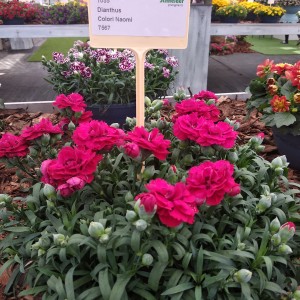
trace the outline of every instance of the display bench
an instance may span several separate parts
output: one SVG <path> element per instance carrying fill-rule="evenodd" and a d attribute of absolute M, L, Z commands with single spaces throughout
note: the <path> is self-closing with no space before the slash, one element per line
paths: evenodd
<path fill-rule="evenodd" d="M 171 50 L 169 54 L 177 56 L 180 62 L 180 71 L 176 79 L 175 86 L 182 86 L 189 87 L 193 90 L 201 90 L 207 88 L 207 80 L 209 55 L 210 35 L 273 35 L 300 34 L 300 24 L 272 23 L 268 24 L 256 23 L 241 23 L 235 24 L 215 23 L 211 23 L 211 6 L 196 6 L 191 7 L 189 35 L 189 41 L 187 49 L 183 50 Z M 76 25 L 10 25 L 0 25 L 0 38 L 36 38 L 59 37 L 76 37 L 80 36 L 85 37 L 89 36 L 88 25 L 74 24 Z"/>
<path fill-rule="evenodd" d="M 0 25 L 0 38 L 35 38 L 58 37 L 68 37 L 89 36 L 88 25 L 75 24 L 73 25 Z M 300 24 L 267 23 L 239 23 L 235 24 L 217 23 L 210 23 L 210 35 L 272 35 L 274 34 L 278 35 L 291 34 L 300 34 Z"/>

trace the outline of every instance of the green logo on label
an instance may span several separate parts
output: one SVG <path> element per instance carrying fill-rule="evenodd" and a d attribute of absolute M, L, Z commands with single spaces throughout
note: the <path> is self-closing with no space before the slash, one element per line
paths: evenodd
<path fill-rule="evenodd" d="M 179 3 L 181 4 L 185 1 L 183 0 L 160 0 L 160 3 Z"/>

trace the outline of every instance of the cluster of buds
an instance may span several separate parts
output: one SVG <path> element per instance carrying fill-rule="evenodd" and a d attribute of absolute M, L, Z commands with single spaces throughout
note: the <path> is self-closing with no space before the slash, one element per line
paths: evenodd
<path fill-rule="evenodd" d="M 286 156 L 279 156 L 272 160 L 271 164 L 271 168 L 275 171 L 275 174 L 279 176 L 282 175 L 288 166 L 290 164 L 287 161 Z"/>
<path fill-rule="evenodd" d="M 292 253 L 292 249 L 286 243 L 294 236 L 296 229 L 295 224 L 292 222 L 288 222 L 282 225 L 280 225 L 280 223 L 277 217 L 270 223 L 270 230 L 272 235 L 271 240 L 273 246 L 277 247 L 277 251 L 278 253 L 283 255 L 287 255 Z"/>
<path fill-rule="evenodd" d="M 149 194 L 140 194 L 144 196 L 142 197 L 137 199 L 137 200 L 134 206 L 134 210 L 127 210 L 126 215 L 126 219 L 133 224 L 138 231 L 145 231 L 147 228 L 149 223 L 156 213 L 157 208 L 156 201 L 153 195 Z"/>
<path fill-rule="evenodd" d="M 38 257 L 39 257 L 45 254 L 47 250 L 51 245 L 51 242 L 49 238 L 48 239 L 48 234 L 47 232 L 43 232 L 42 235 L 36 243 L 32 244 L 31 248 L 33 249 L 31 250 L 37 250 Z"/>
<path fill-rule="evenodd" d="M 6 194 L 0 194 L 0 209 L 6 207 L 7 204 L 11 203 L 11 199 L 12 200 L 10 196 Z"/>
<path fill-rule="evenodd" d="M 98 240 L 99 240 L 100 243 L 106 243 L 109 241 L 109 237 L 111 233 L 111 227 L 105 228 L 104 227 L 102 223 L 98 222 L 91 222 L 89 225 L 88 232 L 90 236 Z"/>
<path fill-rule="evenodd" d="M 254 137 L 252 137 L 249 141 L 249 143 L 252 149 L 253 148 L 256 152 L 260 152 L 263 151 L 265 147 L 262 144 L 262 143 L 264 139 L 264 133 L 260 133 L 258 134 Z"/>
<path fill-rule="evenodd" d="M 275 193 L 271 193 L 269 188 L 268 186 L 264 186 L 263 189 L 263 191 L 258 203 L 256 206 L 256 213 L 259 214 L 260 214 L 267 210 L 271 205 L 277 201 L 277 196 Z"/>
<path fill-rule="evenodd" d="M 58 246 L 62 247 L 66 247 L 68 243 L 69 237 L 62 234 L 53 234 L 53 240 L 55 245 Z"/>

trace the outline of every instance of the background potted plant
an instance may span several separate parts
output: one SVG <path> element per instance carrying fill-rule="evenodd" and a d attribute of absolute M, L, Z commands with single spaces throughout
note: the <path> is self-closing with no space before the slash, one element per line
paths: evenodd
<path fill-rule="evenodd" d="M 257 67 L 257 77 L 250 82 L 249 89 L 251 97 L 247 102 L 247 107 L 250 113 L 253 109 L 257 109 L 261 114 L 261 120 L 268 126 L 272 127 L 275 140 L 280 152 L 286 154 L 289 161 L 294 168 L 300 169 L 300 161 L 299 157 L 300 143 L 300 83 L 298 74 L 300 70 L 300 61 L 292 65 L 284 63 L 275 64 L 272 60 L 268 59 Z"/>
<path fill-rule="evenodd" d="M 37 295 L 45 299 L 105 299 L 109 300 L 138 299 L 221 299 L 279 299 L 286 296 L 297 299 L 299 282 L 299 190 L 286 180 L 287 164 L 284 157 L 277 157 L 271 162 L 266 161 L 256 153 L 262 149 L 263 135 L 259 134 L 244 145 L 235 145 L 237 124 L 229 120 L 221 121 L 215 94 L 204 91 L 177 104 L 174 112 L 169 105 L 161 114 L 162 100 L 146 101 L 146 127 L 131 128 L 127 133 L 99 121 L 82 119 L 86 106 L 79 94 L 60 95 L 53 105 L 59 106 L 64 116 L 68 115 L 74 126 L 58 126 L 45 119 L 31 127 L 24 128 L 20 135 L 4 134 L 0 140 L 0 157 L 10 167 L 16 167 L 20 176 L 26 172 L 34 184 L 24 197 L 13 199 L 8 195 L 0 194 L 0 258 L 2 265 L 0 274 L 8 268 L 12 271 L 4 294 L 22 296 Z M 18 294 L 20 285 L 28 287 Z"/>
<path fill-rule="evenodd" d="M 245 20 L 248 21 L 258 21 L 258 15 L 254 12 L 256 8 L 263 4 L 259 3 L 260 2 L 251 2 L 243 1 L 239 3 L 242 6 L 246 8 L 248 12 L 246 17 Z"/>
<path fill-rule="evenodd" d="M 226 6 L 230 4 L 229 0 L 212 0 L 212 11 L 211 20 L 212 22 L 216 21 L 220 21 L 220 18 L 217 14 L 216 16 L 216 11 L 221 7 Z"/>
<path fill-rule="evenodd" d="M 220 16 L 221 22 L 228 23 L 236 23 L 240 20 L 245 18 L 247 15 L 247 10 L 245 7 L 238 4 L 234 4 L 225 6 L 219 8 L 216 12 L 217 15 Z"/>
<path fill-rule="evenodd" d="M 285 15 L 285 11 L 282 7 L 278 6 L 261 5 L 256 8 L 255 7 L 254 13 L 258 15 L 260 19 L 260 22 L 265 23 L 275 23 L 279 22 L 280 18 L 284 13 Z"/>
<path fill-rule="evenodd" d="M 275 1 L 275 3 L 276 5 L 281 6 L 285 9 L 287 14 L 296 14 L 300 9 L 300 0 L 279 0 Z"/>
<path fill-rule="evenodd" d="M 5 25 L 22 25 L 27 18 L 30 19 L 34 18 L 38 13 L 38 11 L 37 6 L 31 3 L 28 3 L 16 0 L 11 0 L 13 1 L 0 1 L 0 18 L 2 18 L 4 26 Z"/>
<path fill-rule="evenodd" d="M 62 53 L 53 53 L 53 60 L 42 59 L 42 63 L 48 72 L 48 76 L 47 81 L 52 84 L 54 90 L 58 93 L 68 94 L 74 92 L 81 93 L 85 98 L 90 108 L 95 113 L 100 113 L 100 118 L 104 117 L 102 113 L 112 111 L 113 115 L 109 114 L 107 123 L 124 122 L 126 115 L 130 117 L 135 116 L 135 59 L 133 53 L 127 49 L 120 50 L 106 49 L 92 49 L 88 43 L 77 41 L 65 57 Z M 152 50 L 147 53 L 145 64 L 145 94 L 152 99 L 165 96 L 173 81 L 177 72 L 175 69 L 178 65 L 177 58 L 168 56 L 167 50 Z M 123 121 L 120 121 L 119 113 L 123 115 Z"/>

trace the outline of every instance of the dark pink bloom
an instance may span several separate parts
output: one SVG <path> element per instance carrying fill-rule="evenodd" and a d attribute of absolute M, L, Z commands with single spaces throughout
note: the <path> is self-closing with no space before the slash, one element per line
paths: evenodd
<path fill-rule="evenodd" d="M 179 117 L 183 115 L 194 113 L 198 113 L 197 114 L 198 117 L 202 117 L 210 120 L 214 122 L 218 121 L 220 116 L 220 112 L 216 105 L 212 104 L 208 104 L 203 100 L 198 100 L 191 98 L 193 99 L 189 99 L 181 101 L 182 102 L 175 105 L 175 109 L 177 113 L 174 117 L 173 122 Z"/>
<path fill-rule="evenodd" d="M 166 158 L 169 153 L 168 148 L 170 147 L 171 141 L 169 140 L 165 140 L 163 134 L 161 134 L 157 128 L 155 128 L 150 132 L 149 132 L 143 127 L 135 127 L 133 131 L 128 133 L 127 139 L 132 142 L 136 144 L 142 149 L 150 151 L 156 157 L 161 160 L 167 159 Z"/>
<path fill-rule="evenodd" d="M 223 122 L 219 122 L 215 124 L 213 121 L 203 118 L 198 117 L 197 113 L 190 114 L 178 117 L 173 127 L 174 134 L 178 139 L 182 140 L 186 140 L 188 139 L 194 141 L 202 146 L 209 146 L 218 145 L 225 148 L 231 148 L 234 146 L 236 138 L 238 133 L 227 123 Z"/>
<path fill-rule="evenodd" d="M 140 205 L 143 205 L 147 213 L 151 213 L 155 210 L 156 206 L 156 201 L 155 196 L 149 193 L 140 193 L 135 199 L 136 201 L 140 200 Z"/>
<path fill-rule="evenodd" d="M 80 190 L 81 189 L 85 186 L 85 182 L 81 178 L 75 177 L 71 177 L 73 178 L 68 179 L 65 184 L 63 184 L 57 187 L 57 189 L 63 197 L 67 197 L 73 194 L 76 190 Z"/>
<path fill-rule="evenodd" d="M 214 99 L 216 102 L 218 99 L 218 98 L 215 93 L 214 93 L 210 91 L 203 90 L 197 94 L 196 94 L 192 97 L 195 99 L 201 100 L 205 100 Z"/>
<path fill-rule="evenodd" d="M 261 132 L 257 134 L 257 137 L 261 138 L 259 139 L 264 139 L 265 135 L 263 132 Z"/>
<path fill-rule="evenodd" d="M 140 156 L 141 152 L 139 146 L 137 144 L 133 143 L 127 143 L 122 146 L 122 147 L 124 150 L 125 154 L 129 156 L 129 157 L 136 158 L 139 156 Z"/>
<path fill-rule="evenodd" d="M 98 164 L 102 158 L 102 156 L 98 155 L 94 152 L 90 150 L 77 148 L 65 147 L 60 150 L 56 159 L 44 161 L 41 166 L 42 177 L 41 181 L 52 185 L 57 188 L 62 185 L 67 184 L 75 186 L 82 185 L 82 181 L 90 184 L 94 178 L 94 172 L 96 171 Z M 74 180 L 67 181 L 75 177 L 81 179 L 81 183 L 77 183 L 76 185 Z"/>
<path fill-rule="evenodd" d="M 279 229 L 279 234 L 281 239 L 281 243 L 285 243 L 291 239 L 294 235 L 296 230 L 296 227 L 294 223 L 292 222 L 286 222 L 286 223 L 282 225 Z"/>
<path fill-rule="evenodd" d="M 22 138 L 25 140 L 29 141 L 40 137 L 44 134 L 62 134 L 63 132 L 60 127 L 59 125 L 53 125 L 51 121 L 48 119 L 43 118 L 40 122 L 40 123 L 34 125 L 30 127 L 26 127 L 21 133 Z"/>
<path fill-rule="evenodd" d="M 16 157 L 22 157 L 26 156 L 29 151 L 26 142 L 22 137 L 13 135 L 14 134 L 9 133 L 5 133 L 0 140 L 0 158 L 3 157 L 11 158 Z"/>
<path fill-rule="evenodd" d="M 186 181 L 188 190 L 197 198 L 197 203 L 201 204 L 205 202 L 206 204 L 211 206 L 218 205 L 223 199 L 226 193 L 232 196 L 237 195 L 240 191 L 239 186 L 234 180 L 233 175 L 234 169 L 233 165 L 228 162 L 229 161 L 221 160 L 216 162 L 207 161 L 198 166 L 193 167 L 189 170 L 187 179 Z"/>
<path fill-rule="evenodd" d="M 156 201 L 157 209 L 157 213 L 159 218 L 162 223 L 169 227 L 175 227 L 179 225 L 183 222 L 193 224 L 195 215 L 198 211 L 195 201 L 195 197 L 189 192 L 184 184 L 180 182 L 175 184 L 174 186 L 168 183 L 162 179 L 156 179 L 149 182 L 146 187 L 150 194 L 154 196 Z"/>
<path fill-rule="evenodd" d="M 83 98 L 80 94 L 76 93 L 74 93 L 67 95 L 61 94 L 57 96 L 53 105 L 59 108 L 60 109 L 70 108 L 72 111 L 77 112 L 82 112 L 85 110 L 86 106 L 86 105 Z"/>
<path fill-rule="evenodd" d="M 119 146 L 123 144 L 125 135 L 123 131 L 110 126 L 106 123 L 102 121 L 93 120 L 93 121 L 82 123 L 76 128 L 73 134 L 73 141 L 79 146 L 83 146 L 89 149 L 93 150 L 97 150 L 110 151 L 115 145 Z"/>

